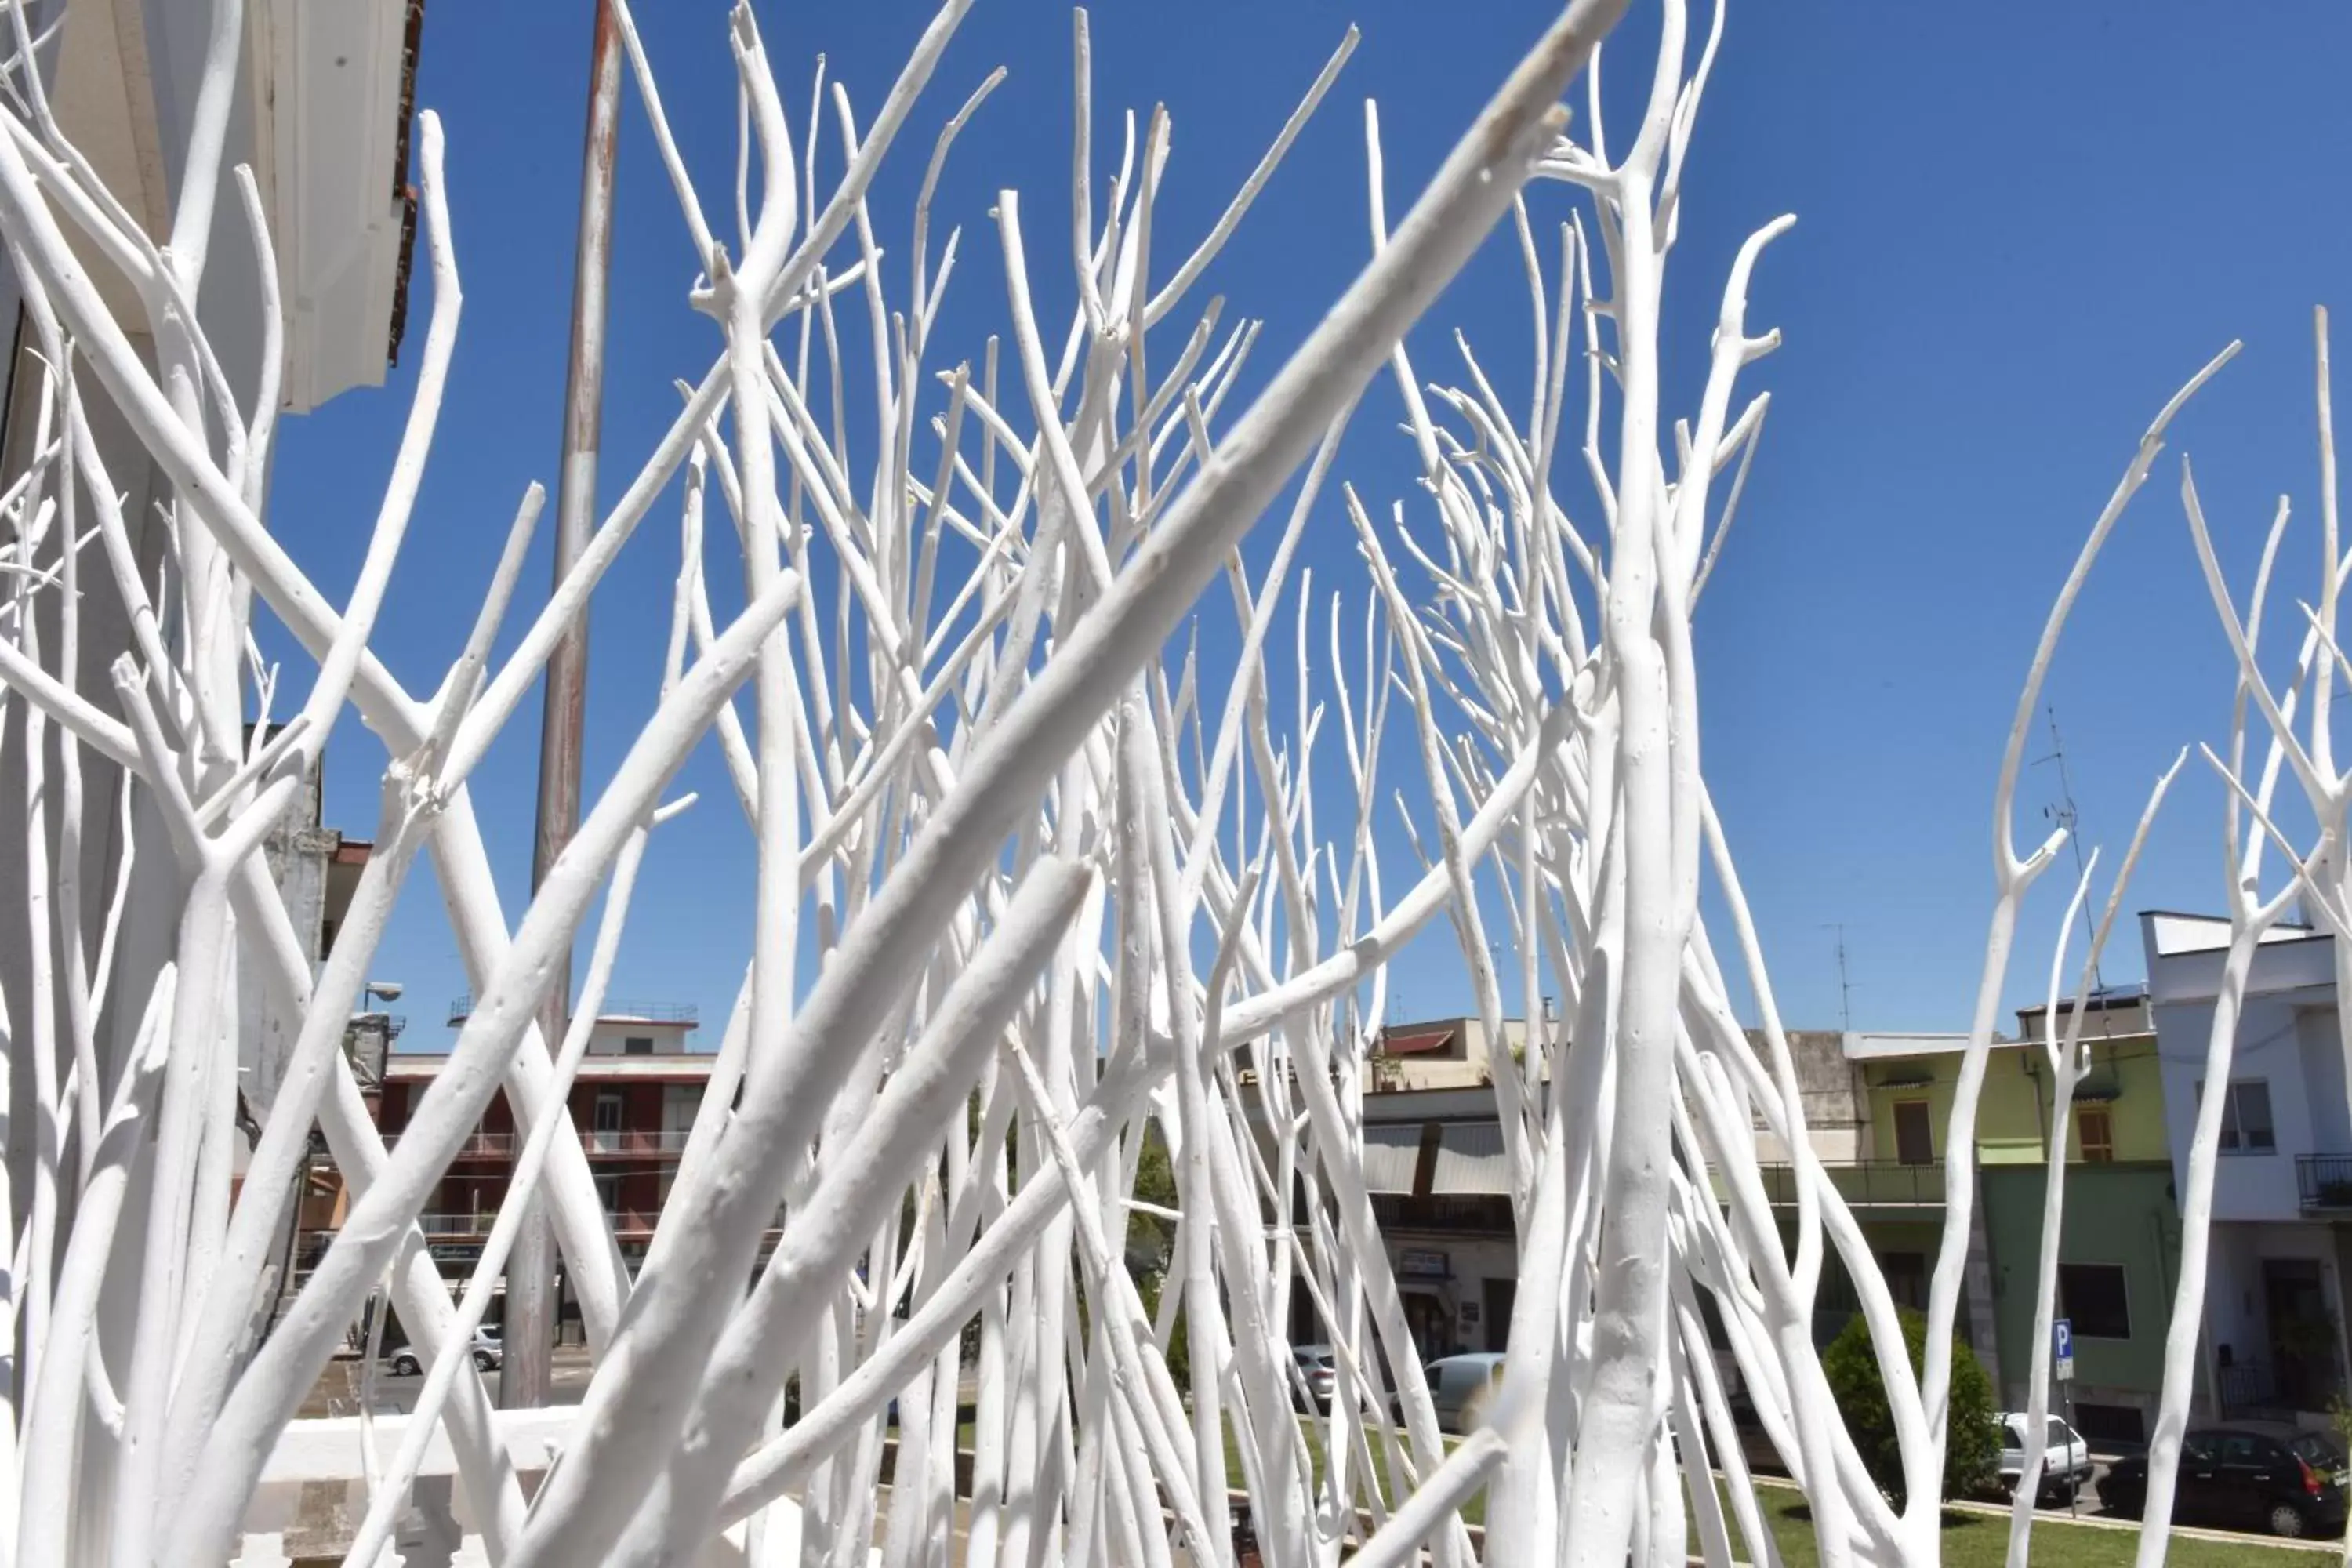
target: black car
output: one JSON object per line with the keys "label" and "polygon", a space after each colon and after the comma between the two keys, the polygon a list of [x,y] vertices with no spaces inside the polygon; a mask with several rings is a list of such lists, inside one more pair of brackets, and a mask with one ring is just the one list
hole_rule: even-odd
{"label": "black car", "polygon": [[[2179,1462],[2174,1517],[2178,1521],[2263,1530],[2285,1537],[2332,1537],[2343,1531],[2347,1518],[2347,1459],[2344,1448],[2332,1436],[2282,1424],[2246,1422],[2187,1433]],[[2146,1501],[2147,1461],[2137,1457],[2117,1460],[2097,1484],[2101,1500],[2113,1511],[2137,1517]]]}

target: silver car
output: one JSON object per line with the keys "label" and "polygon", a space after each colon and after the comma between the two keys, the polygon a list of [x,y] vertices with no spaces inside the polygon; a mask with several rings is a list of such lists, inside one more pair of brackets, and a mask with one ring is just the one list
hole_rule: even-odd
{"label": "silver car", "polygon": [[[475,1331],[470,1350],[471,1358],[478,1370],[487,1372],[499,1369],[503,1360],[503,1349],[499,1328],[485,1325]],[[393,1375],[405,1377],[420,1376],[426,1363],[415,1349],[404,1345],[386,1355]]]}
{"label": "silver car", "polygon": [[1318,1412],[1328,1412],[1331,1405],[1337,1376],[1336,1361],[1332,1349],[1327,1344],[1294,1346],[1294,1357],[1305,1388],[1303,1395],[1294,1386],[1294,1404],[1304,1399],[1311,1402],[1312,1408]]}

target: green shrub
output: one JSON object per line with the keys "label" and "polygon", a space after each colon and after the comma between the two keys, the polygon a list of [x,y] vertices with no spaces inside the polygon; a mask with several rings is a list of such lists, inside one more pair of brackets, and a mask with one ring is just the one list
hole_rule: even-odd
{"label": "green shrub", "polygon": [[[1870,1472],[1901,1506],[1906,1497],[1901,1459],[1880,1369],[1864,1319],[1856,1314],[1822,1355],[1823,1369],[1832,1396]],[[1990,1380],[1967,1342],[1956,1337],[1952,1348],[1949,1408],[1942,1497],[1948,1500],[1984,1490],[1997,1479],[2001,1444]],[[1924,1362],[1926,1322],[1920,1312],[1897,1309],[1911,1369],[1916,1375]]]}

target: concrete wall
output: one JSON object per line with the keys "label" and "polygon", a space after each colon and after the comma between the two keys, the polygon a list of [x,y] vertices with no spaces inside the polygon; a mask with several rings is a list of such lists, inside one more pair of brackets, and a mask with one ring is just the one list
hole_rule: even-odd
{"label": "concrete wall", "polygon": [[[1810,1143],[1815,1156],[1825,1163],[1846,1163],[1872,1157],[1867,1151],[1867,1119],[1860,1068],[1843,1055],[1842,1031],[1797,1030],[1786,1034]],[[1788,1163],[1792,1153],[1781,1137],[1766,1130],[1760,1111],[1756,1116],[1758,1159],[1769,1163]],[[1769,1063],[1769,1043],[1761,1030],[1748,1030],[1750,1045]]]}
{"label": "concrete wall", "polygon": [[631,1019],[600,1019],[593,1027],[586,1051],[592,1055],[625,1055],[629,1038],[650,1039],[654,1055],[684,1055],[693,1026],[683,1024]]}

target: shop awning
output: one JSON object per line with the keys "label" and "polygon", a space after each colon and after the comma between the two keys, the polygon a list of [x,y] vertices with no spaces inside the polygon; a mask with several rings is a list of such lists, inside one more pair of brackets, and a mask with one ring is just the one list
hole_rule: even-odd
{"label": "shop awning", "polygon": [[1442,1128],[1432,1187],[1434,1195],[1472,1194],[1508,1195],[1511,1190],[1509,1166],[1498,1122],[1448,1123]]}
{"label": "shop awning", "polygon": [[1374,1194],[1413,1194],[1423,1134],[1422,1122],[1371,1125],[1363,1130],[1364,1169],[1368,1191]]}

